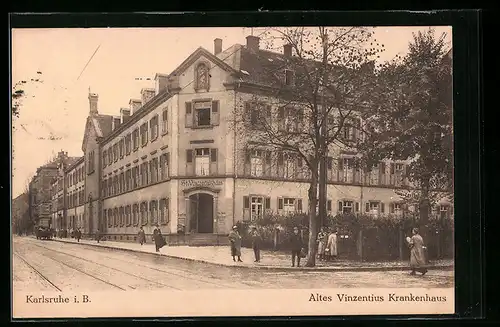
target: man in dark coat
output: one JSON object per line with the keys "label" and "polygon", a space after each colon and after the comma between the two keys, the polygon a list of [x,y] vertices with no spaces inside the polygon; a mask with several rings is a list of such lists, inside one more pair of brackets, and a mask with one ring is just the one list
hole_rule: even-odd
{"label": "man in dark coat", "polygon": [[82,234],[81,230],[79,229],[81,228],[77,228],[75,235],[78,242],[80,241]]}
{"label": "man in dark coat", "polygon": [[297,267],[300,267],[300,259],[301,251],[303,247],[303,241],[301,235],[300,235],[298,227],[294,227],[293,233],[290,238],[290,245],[292,253],[292,267],[296,266],[295,265],[295,260],[297,257]]}
{"label": "man in dark coat", "polygon": [[262,238],[260,234],[257,230],[256,226],[253,226],[252,229],[251,234],[252,246],[254,253],[255,258],[255,262],[260,262],[260,248],[262,240]]}
{"label": "man in dark coat", "polygon": [[153,232],[153,239],[155,243],[156,252],[160,252],[160,248],[167,244],[166,243],[162,235],[159,225],[156,225],[156,226]]}
{"label": "man in dark coat", "polygon": [[142,246],[145,242],[146,244],[146,238],[145,233],[142,226],[141,226],[139,231],[138,234],[139,242],[141,245]]}
{"label": "man in dark coat", "polygon": [[101,235],[100,231],[101,230],[97,229],[96,233],[96,237],[95,235],[97,243],[100,243]]}

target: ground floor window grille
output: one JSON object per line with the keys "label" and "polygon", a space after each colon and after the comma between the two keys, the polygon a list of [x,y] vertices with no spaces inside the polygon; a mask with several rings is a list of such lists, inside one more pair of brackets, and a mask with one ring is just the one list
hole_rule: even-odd
{"label": "ground floor window grille", "polygon": [[109,209],[108,212],[108,227],[111,227],[109,228],[113,227],[113,220],[112,209]]}
{"label": "ground floor window grille", "polygon": [[129,204],[127,207],[126,205],[125,212],[126,222],[126,226],[130,226],[131,224],[131,207]]}
{"label": "ground floor window grille", "polygon": [[138,204],[134,204],[132,210],[133,221],[133,225],[136,226],[139,224],[139,206]]}
{"label": "ground floor window grille", "polygon": [[155,226],[158,222],[157,218],[158,206],[158,202],[155,200],[150,202],[150,215],[151,225]]}
{"label": "ground floor window grille", "polygon": [[122,227],[123,227],[125,223],[124,214],[124,208],[122,207],[119,208],[120,225]]}
{"label": "ground floor window grille", "polygon": [[118,208],[115,208],[113,211],[114,226],[117,227],[119,226],[119,212]]}

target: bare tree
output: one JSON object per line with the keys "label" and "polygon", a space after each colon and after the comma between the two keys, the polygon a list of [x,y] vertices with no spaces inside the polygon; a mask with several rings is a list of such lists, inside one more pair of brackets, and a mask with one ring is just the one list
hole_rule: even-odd
{"label": "bare tree", "polygon": [[[317,213],[318,195],[318,186],[326,191],[326,176],[319,172],[320,163],[326,165],[326,157],[338,148],[355,148],[355,139],[344,138],[344,131],[347,126],[353,130],[358,126],[355,122],[359,111],[370,107],[371,91],[375,85],[373,60],[382,47],[371,44],[372,33],[368,28],[354,27],[329,28],[325,27],[311,28],[301,27],[270,29],[263,38],[268,44],[268,49],[273,49],[278,41],[283,47],[283,55],[265,51],[259,51],[253,54],[259,67],[257,71],[242,73],[250,76],[257,75],[251,83],[259,85],[258,91],[248,98],[235,116],[238,121],[235,125],[242,140],[249,140],[245,145],[247,151],[268,151],[265,159],[268,169],[276,168],[274,172],[263,172],[284,179],[301,179],[309,183],[308,198],[309,232],[308,255],[306,266],[315,266],[316,240],[319,222]],[[320,193],[320,210],[326,217],[326,192]],[[260,172],[251,171],[255,176],[260,176]]]}

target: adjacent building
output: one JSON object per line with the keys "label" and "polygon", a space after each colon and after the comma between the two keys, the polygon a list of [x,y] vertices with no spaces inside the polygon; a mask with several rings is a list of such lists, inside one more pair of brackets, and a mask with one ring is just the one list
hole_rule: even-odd
{"label": "adjacent building", "polygon": [[[183,240],[193,241],[200,237],[216,239],[217,235],[227,234],[237,221],[258,219],[266,213],[285,215],[294,212],[307,212],[309,175],[301,158],[282,151],[272,151],[266,147],[249,146],[255,129],[252,125],[253,109],[264,104],[271,115],[278,117],[278,123],[287,121],[286,113],[280,107],[255,99],[261,97],[266,86],[265,73],[270,68],[287,83],[294,77],[284,64],[291,53],[289,46],[285,46],[282,54],[259,49],[259,37],[249,36],[245,45],[236,44],[222,52],[222,40],[215,39],[213,52],[198,48],[170,74],[155,74],[155,87],[142,89],[138,99],[130,99],[128,107],[120,109],[117,116],[99,114],[97,94],[89,93],[89,112],[82,144],[83,156],[64,169],[63,190],[53,193],[52,202],[63,203],[63,211],[53,210],[53,217],[63,217],[60,228],[81,227],[86,235],[93,234],[99,229],[102,235],[113,240],[134,240],[140,225],[149,235],[157,223],[172,242]],[[379,214],[402,212],[402,202],[394,190],[410,187],[403,177],[406,163],[383,161],[367,169],[361,169],[355,163],[356,153],[333,147],[327,162],[328,178],[328,213],[349,212]],[[346,138],[357,136],[348,126],[344,132]],[[240,124],[235,117],[237,111],[242,113],[242,120],[251,124]],[[440,210],[451,212],[450,203],[441,204]],[[54,188],[61,184],[58,178]]]}

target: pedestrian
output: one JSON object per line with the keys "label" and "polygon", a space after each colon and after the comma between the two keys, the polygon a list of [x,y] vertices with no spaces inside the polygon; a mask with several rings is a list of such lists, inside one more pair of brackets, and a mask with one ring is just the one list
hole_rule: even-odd
{"label": "pedestrian", "polygon": [[335,259],[337,255],[337,230],[335,229],[329,234],[327,244],[327,248],[329,251],[329,258],[331,259]]}
{"label": "pedestrian", "polygon": [[97,229],[95,235],[95,236],[97,243],[100,243],[101,235],[100,231],[101,230]]}
{"label": "pedestrian", "polygon": [[319,232],[317,237],[318,249],[318,256],[320,260],[324,260],[325,258],[325,251],[327,243],[327,234],[325,231],[324,227],[321,227],[320,232]]}
{"label": "pedestrian", "polygon": [[160,252],[160,250],[165,244],[166,246],[166,242],[163,237],[161,231],[159,227],[159,225],[156,225],[154,230],[153,233],[153,239],[155,243],[156,252]]}
{"label": "pedestrian", "polygon": [[146,244],[146,238],[145,233],[142,226],[141,226],[139,231],[138,234],[139,242],[141,245],[142,246],[145,242]]}
{"label": "pedestrian", "polygon": [[79,242],[81,238],[82,234],[81,230],[79,229],[81,228],[77,228],[76,233],[77,242]]}
{"label": "pedestrian", "polygon": [[424,243],[423,239],[419,233],[418,228],[413,228],[412,233],[413,234],[411,238],[409,237],[406,239],[409,245],[410,249],[410,261],[411,275],[415,275],[417,270],[419,272],[423,275],[422,276],[426,274],[428,270],[425,266],[426,264],[424,250]]}
{"label": "pedestrian", "polygon": [[252,246],[254,253],[255,258],[255,262],[260,262],[260,248],[262,240],[261,234],[258,231],[255,225],[254,227],[253,225],[251,233]]}
{"label": "pedestrian", "polygon": [[300,267],[301,252],[303,248],[303,241],[301,236],[299,232],[299,228],[294,226],[293,233],[290,237],[290,244],[292,255],[292,267],[296,266],[295,265],[296,260],[297,258],[297,267]]}
{"label": "pedestrian", "polygon": [[237,226],[233,226],[232,230],[229,234],[228,236],[231,246],[231,255],[233,259],[233,261],[237,261],[235,259],[236,256],[238,258],[238,262],[242,262],[241,257],[241,241],[242,239],[240,234],[239,234]]}

